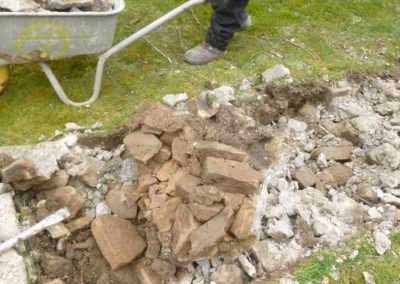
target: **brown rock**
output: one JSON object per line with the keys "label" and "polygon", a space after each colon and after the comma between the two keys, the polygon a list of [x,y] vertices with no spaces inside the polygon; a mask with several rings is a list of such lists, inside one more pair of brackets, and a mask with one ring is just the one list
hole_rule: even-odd
{"label": "brown rock", "polygon": [[161,141],[165,144],[169,146],[173,145],[172,144],[173,139],[176,137],[175,134],[171,133],[163,133],[160,138]]}
{"label": "brown rock", "polygon": [[54,277],[62,279],[67,279],[73,283],[78,283],[78,272],[73,265],[71,261],[65,258],[56,255],[51,253],[45,252],[40,258],[41,266],[45,274],[51,277]]}
{"label": "brown rock", "polygon": [[186,166],[188,162],[189,154],[188,156],[189,151],[189,147],[188,144],[181,139],[177,137],[173,140],[171,147],[173,160],[180,166]]}
{"label": "brown rock", "polygon": [[175,255],[179,257],[185,252],[189,249],[190,234],[200,227],[200,223],[195,220],[191,212],[186,205],[182,204],[178,208],[176,212],[175,221],[171,231],[173,239],[172,244],[172,248]]}
{"label": "brown rock", "polygon": [[352,177],[353,173],[351,169],[339,163],[337,163],[324,170],[325,171],[326,171],[331,174],[331,175],[335,180],[338,185],[338,186],[342,186],[346,184],[349,178],[350,179]]}
{"label": "brown rock", "polygon": [[324,185],[329,185],[333,187],[337,187],[338,185],[335,179],[330,173],[329,171],[325,170],[317,174],[318,179],[322,182],[320,183],[326,184]]}
{"label": "brown rock", "polygon": [[167,187],[165,191],[166,193],[170,195],[175,196],[176,187],[176,183],[181,177],[187,173],[187,170],[182,168],[180,168],[171,176],[170,176]]}
{"label": "brown rock", "polygon": [[143,124],[144,124],[152,128],[160,130],[164,132],[170,133],[174,133],[180,131],[184,127],[184,122],[181,117],[175,116],[172,110],[160,104],[153,104],[145,111],[144,115]]}
{"label": "brown rock", "polygon": [[214,141],[212,142],[208,142],[204,141],[204,142],[199,143],[196,149],[196,155],[201,159],[199,160],[204,161],[206,157],[210,157],[221,158],[240,162],[244,161],[247,157],[246,153],[234,147]]}
{"label": "brown rock", "polygon": [[379,198],[376,191],[372,188],[366,185],[358,188],[357,187],[356,194],[356,195],[364,201],[370,202],[375,204],[379,202]]}
{"label": "brown rock", "polygon": [[79,230],[85,229],[89,227],[91,222],[94,219],[90,216],[88,215],[85,215],[85,216],[74,220],[66,224],[66,226],[69,231],[69,232],[73,233]]}
{"label": "brown rock", "polygon": [[297,233],[297,240],[301,245],[309,248],[313,248],[317,243],[318,241],[316,237],[314,236],[314,232],[312,228],[302,217],[298,216],[296,219],[295,226]]}
{"label": "brown rock", "polygon": [[143,197],[147,195],[146,194],[145,192],[141,192],[139,191],[139,187],[137,183],[124,183],[121,189],[129,202],[136,202]]}
{"label": "brown rock", "polygon": [[208,252],[206,251],[210,249],[216,245],[222,240],[232,224],[234,220],[234,213],[233,209],[227,207],[213,218],[204,224],[191,234],[190,238],[191,242],[191,254],[196,255],[200,255]]}
{"label": "brown rock", "polygon": [[207,157],[204,162],[202,179],[204,183],[214,184],[223,190],[228,192],[244,194],[254,194],[258,189],[259,183],[262,177],[260,172],[254,170],[248,165],[234,161],[210,157]]}
{"label": "brown rock", "polygon": [[158,163],[162,164],[169,160],[170,159],[172,154],[170,148],[164,145],[160,150],[152,159]]}
{"label": "brown rock", "polygon": [[320,117],[318,109],[313,105],[309,103],[305,103],[301,108],[298,113],[303,121],[309,124],[315,123],[319,121]]}
{"label": "brown rock", "polygon": [[355,128],[352,125],[349,121],[344,121],[340,123],[339,124],[339,128],[340,136],[351,142],[352,144],[356,146],[360,145],[359,131]]}
{"label": "brown rock", "polygon": [[106,197],[106,202],[107,204],[110,208],[113,213],[119,217],[126,219],[135,219],[137,216],[137,204],[134,202],[129,202],[129,205],[123,192],[124,191],[116,190],[112,190],[110,191],[109,191]]}
{"label": "brown rock", "polygon": [[155,128],[150,127],[146,125],[142,125],[141,129],[141,133],[142,132],[146,134],[150,134],[161,135],[162,133],[162,131]]}
{"label": "brown rock", "polygon": [[169,160],[163,164],[157,173],[157,176],[158,180],[163,181],[168,181],[170,177],[171,176],[177,171],[179,167],[174,160]]}
{"label": "brown rock", "polygon": [[317,178],[311,170],[306,166],[303,166],[293,174],[293,178],[298,181],[301,188],[311,187],[315,185],[317,181]]}
{"label": "brown rock", "polygon": [[97,183],[103,172],[105,166],[105,162],[100,160],[94,159],[92,159],[89,165],[81,177],[83,182],[88,186],[92,187],[96,187]]}
{"label": "brown rock", "polygon": [[109,263],[112,269],[115,270],[129,263],[134,259],[139,256],[146,247],[146,243],[138,233],[134,225],[128,221],[115,216],[107,215],[103,215],[92,221],[91,228],[92,233],[103,255]]}
{"label": "brown rock", "polygon": [[241,194],[230,193],[228,192],[224,192],[222,196],[223,196],[223,199],[226,206],[231,208],[235,210],[235,211],[239,210],[240,207],[245,197],[245,195]]}
{"label": "brown rock", "polygon": [[153,223],[157,226],[158,230],[160,233],[169,231],[171,228],[175,217],[175,213],[178,207],[181,203],[181,202],[180,198],[171,198],[165,202],[162,207],[153,209]]}
{"label": "brown rock", "polygon": [[135,268],[136,272],[141,284],[162,284],[161,280],[157,274],[151,269],[151,262],[147,259],[141,259],[135,264]]}
{"label": "brown rock", "polygon": [[52,175],[51,179],[41,184],[37,187],[40,190],[49,190],[57,188],[66,186],[68,184],[69,176],[65,171],[61,170]]}
{"label": "brown rock", "polygon": [[56,279],[50,282],[46,282],[45,284],[64,284],[64,282],[63,281],[59,279]]}
{"label": "brown rock", "polygon": [[49,227],[47,229],[52,239],[57,239],[70,235],[70,232],[68,228],[63,223],[59,223],[61,224],[57,224]]}
{"label": "brown rock", "polygon": [[200,184],[201,180],[198,178],[189,174],[184,174],[176,181],[175,188],[176,186],[177,195],[184,199],[185,200],[190,200],[190,198],[195,192],[198,185]]}
{"label": "brown rock", "polygon": [[85,203],[84,199],[82,197],[75,188],[69,186],[65,186],[67,187],[63,187],[44,192],[46,199],[46,207],[50,212],[50,213],[66,207],[70,212],[71,216],[67,219],[69,220],[73,219],[77,214],[83,207]]}
{"label": "brown rock", "polygon": [[165,281],[166,280],[167,280],[174,276],[176,272],[176,267],[170,263],[164,260],[159,259],[155,259],[152,264],[151,267],[152,270],[157,273],[160,278]]}
{"label": "brown rock", "polygon": [[199,177],[201,177],[202,173],[202,167],[200,162],[196,156],[194,155],[190,157],[189,162],[189,173],[194,176]]}
{"label": "brown rock", "polygon": [[239,211],[237,213],[234,221],[230,229],[230,231],[237,239],[242,240],[246,239],[254,235],[251,231],[252,227],[253,227],[255,211],[253,202],[250,198],[245,198],[243,201]]}
{"label": "brown rock", "polygon": [[[116,279],[118,284],[134,284],[138,283],[139,279],[138,279],[136,274],[134,265],[133,264],[129,264],[117,270],[113,271],[111,271],[112,276]],[[105,284],[115,283],[114,281],[112,282],[108,280],[108,281],[104,283]],[[97,284],[102,284],[102,283],[97,282],[95,283]]]}
{"label": "brown rock", "polygon": [[218,267],[216,271],[212,273],[211,278],[211,280],[217,284],[242,284],[243,282],[243,277],[242,270],[236,265],[232,264],[228,265],[229,264],[223,264]]}
{"label": "brown rock", "polygon": [[343,145],[342,146],[322,147],[320,147],[316,149],[312,152],[311,157],[313,159],[317,159],[318,157],[321,153],[325,154],[327,160],[331,160],[342,161],[350,160],[352,151],[354,150],[354,146]]}
{"label": "brown rock", "polygon": [[225,206],[222,204],[215,204],[208,206],[202,204],[196,203],[191,203],[189,206],[194,216],[198,221],[205,222],[209,220],[220,212]]}
{"label": "brown rock", "polygon": [[4,179],[8,182],[12,183],[15,182],[31,180],[36,177],[36,171],[32,163],[26,159],[22,157],[12,162],[2,169],[2,175]]}
{"label": "brown rock", "polygon": [[138,191],[143,193],[148,192],[150,187],[158,182],[157,178],[154,177],[150,175],[144,175],[139,178]]}
{"label": "brown rock", "polygon": [[162,143],[155,135],[151,134],[145,134],[139,131],[131,133],[126,136],[123,141],[127,150],[135,159],[145,163],[157,154],[162,147]]}
{"label": "brown rock", "polygon": [[157,193],[151,193],[150,196],[150,208],[148,209],[153,209],[163,207],[166,202],[169,198],[167,194]]}
{"label": "brown rock", "polygon": [[150,259],[154,259],[158,258],[161,249],[161,245],[156,236],[154,236],[150,238],[148,236],[147,241],[147,249],[145,255],[145,257]]}

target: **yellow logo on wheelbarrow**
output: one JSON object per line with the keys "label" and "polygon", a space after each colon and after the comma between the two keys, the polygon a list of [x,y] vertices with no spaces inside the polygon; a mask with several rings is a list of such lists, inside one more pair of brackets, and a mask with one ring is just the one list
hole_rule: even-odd
{"label": "yellow logo on wheelbarrow", "polygon": [[21,57],[36,61],[40,61],[46,59],[56,59],[62,56],[68,51],[71,41],[70,33],[62,26],[53,22],[47,21],[36,22],[25,27],[20,33],[16,41],[16,50]]}

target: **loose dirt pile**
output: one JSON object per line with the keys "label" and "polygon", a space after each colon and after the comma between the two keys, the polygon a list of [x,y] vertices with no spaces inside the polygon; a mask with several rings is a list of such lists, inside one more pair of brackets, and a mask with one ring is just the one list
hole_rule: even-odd
{"label": "loose dirt pile", "polygon": [[248,86],[245,96],[238,96],[235,88],[224,86],[203,93],[195,99],[187,102],[175,100],[173,109],[159,104],[142,105],[136,110],[128,126],[106,137],[100,135],[67,136],[62,140],[30,146],[0,148],[1,193],[15,191],[14,200],[24,225],[37,222],[63,206],[73,213],[67,222],[57,225],[26,242],[26,249],[16,249],[32,264],[28,267],[30,278],[39,284],[56,279],[65,283],[242,283],[286,274],[300,260],[323,248],[337,245],[359,234],[370,236],[380,255],[390,247],[389,233],[399,222],[400,190],[400,84],[390,79],[369,77],[360,82],[352,81],[327,84],[308,82],[285,85]]}

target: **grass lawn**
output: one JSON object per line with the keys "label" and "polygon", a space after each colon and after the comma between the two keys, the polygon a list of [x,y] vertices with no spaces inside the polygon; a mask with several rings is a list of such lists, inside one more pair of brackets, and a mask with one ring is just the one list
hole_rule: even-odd
{"label": "grass lawn", "polygon": [[[185,50],[202,41],[207,27],[211,11],[207,4],[185,13],[137,42],[111,59],[106,66],[101,97],[91,108],[75,108],[62,105],[37,65],[12,66],[8,90],[0,99],[0,144],[19,144],[36,142],[40,135],[51,137],[56,129],[63,129],[66,122],[76,122],[85,126],[100,120],[109,129],[126,121],[135,105],[141,102],[158,100],[168,93],[186,92],[193,96],[203,90],[204,82],[210,79],[235,85],[242,77],[258,78],[259,73],[278,63],[286,65],[297,80],[310,77],[320,79],[327,76],[339,79],[345,72],[360,70],[383,70],[400,54],[400,2],[396,0],[290,0],[282,1],[251,0],[248,10],[253,16],[254,25],[250,30],[236,35],[229,52],[223,59],[201,67],[195,67],[184,64],[181,56]],[[97,56],[83,56],[51,63],[66,91],[73,99],[82,100],[90,96]],[[127,0],[127,7],[120,18],[115,41],[123,39],[185,0]],[[172,60],[172,64],[150,45],[162,51]]]}

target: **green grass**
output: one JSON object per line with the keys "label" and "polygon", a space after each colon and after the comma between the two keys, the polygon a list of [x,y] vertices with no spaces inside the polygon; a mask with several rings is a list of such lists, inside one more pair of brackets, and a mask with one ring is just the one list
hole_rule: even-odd
{"label": "green grass", "polygon": [[[324,277],[328,277],[331,284],[349,284],[364,283],[363,272],[365,271],[373,275],[377,284],[395,284],[400,283],[400,268],[399,264],[400,248],[400,233],[393,233],[391,237],[392,243],[392,248],[382,256],[378,255],[372,245],[366,240],[358,240],[351,243],[340,249],[335,252],[326,250],[313,257],[305,263],[303,263],[293,275],[293,279],[297,280],[300,284],[311,283],[320,283]],[[342,263],[335,262],[340,256],[344,255],[348,257],[355,249],[359,250],[358,256],[352,260],[349,258]],[[339,279],[333,279],[331,275],[332,271],[334,266],[338,272]]]}
{"label": "green grass", "polygon": [[[194,8],[195,18],[190,10],[145,37],[145,38],[172,59],[172,64],[142,39],[112,58],[106,66],[102,92],[99,100],[90,108],[75,108],[62,105],[37,65],[12,66],[9,87],[5,95],[0,97],[0,144],[19,144],[36,142],[42,134],[50,138],[56,129],[63,129],[64,124],[71,121],[86,125],[102,120],[107,130],[126,121],[135,105],[142,102],[159,100],[167,93],[187,92],[191,97],[203,90],[204,82],[210,79],[235,85],[242,77],[258,78],[259,73],[278,63],[282,63],[290,69],[295,79],[299,80],[310,77],[320,79],[326,74],[331,78],[341,78],[344,73],[351,71],[384,70],[400,53],[400,5],[398,0],[284,0],[279,1],[251,0],[248,10],[253,16],[254,25],[250,30],[236,35],[229,52],[223,59],[201,67],[189,66],[183,63],[181,56],[184,51],[202,41],[207,28],[211,11],[208,5]],[[65,90],[73,99],[82,100],[90,96],[97,56],[82,56],[51,63]],[[120,18],[115,41],[123,39],[182,2],[182,0],[139,0],[127,2],[127,7]],[[387,52],[381,55],[378,50],[386,46]]]}

